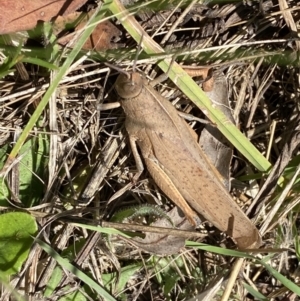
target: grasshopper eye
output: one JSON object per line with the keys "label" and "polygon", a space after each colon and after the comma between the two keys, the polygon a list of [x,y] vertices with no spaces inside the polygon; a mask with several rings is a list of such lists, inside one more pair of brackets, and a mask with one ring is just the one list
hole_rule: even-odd
{"label": "grasshopper eye", "polygon": [[115,87],[116,91],[121,98],[126,99],[136,97],[140,94],[143,87],[143,80],[140,74],[138,73],[133,73],[130,79],[124,74],[120,74],[117,79],[115,85]]}

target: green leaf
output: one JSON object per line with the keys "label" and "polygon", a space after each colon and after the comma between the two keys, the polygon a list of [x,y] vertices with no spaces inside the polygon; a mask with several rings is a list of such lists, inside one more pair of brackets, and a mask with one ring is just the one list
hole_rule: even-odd
{"label": "green leaf", "polygon": [[49,254],[51,256],[65,269],[69,271],[76,276],[99,294],[99,296],[103,297],[105,300],[110,301],[116,301],[116,299],[111,296],[105,289],[91,278],[83,272],[74,266],[61,256],[47,244],[42,241],[38,239],[36,239],[36,240],[43,250]]}
{"label": "green leaf", "polygon": [[22,156],[19,169],[20,175],[20,198],[22,202],[26,207],[30,207],[39,202],[43,194],[44,188],[44,184],[42,181],[45,177],[44,173],[46,168],[48,155],[49,151],[49,145],[48,136],[39,134],[37,138],[35,137],[26,142],[22,148],[20,152],[20,156]]}
{"label": "green leaf", "polygon": [[[47,161],[49,150],[49,143],[48,136],[40,133],[37,137],[33,137],[24,144],[21,149],[19,159],[20,157],[19,168],[18,166],[19,174],[17,175],[19,178],[19,197],[21,201],[26,207],[30,207],[39,202],[43,194],[44,188],[43,180],[45,177],[45,169],[47,165]],[[0,206],[9,206],[7,200],[10,196],[10,193],[8,189],[4,178],[0,178]],[[8,148],[7,146],[0,150],[0,168],[2,169]]]}
{"label": "green leaf", "polygon": [[[48,283],[47,283],[44,295],[45,298],[50,297],[51,295],[57,287],[57,286],[62,278],[63,274],[62,268],[58,266],[54,268],[54,270]],[[87,300],[85,296],[79,291],[75,291],[75,292],[70,293],[59,299],[59,301],[85,301]],[[70,288],[69,284],[63,289],[66,291],[70,289]]]}
{"label": "green leaf", "polygon": [[51,296],[51,295],[57,287],[59,283],[62,278],[63,274],[61,267],[57,266],[56,266],[52,273],[49,281],[47,282],[45,290],[43,296],[46,298]]}
{"label": "green leaf", "polygon": [[[151,260],[153,266],[154,266],[156,278],[158,282],[163,288],[164,295],[167,297],[174,288],[176,284],[181,278],[177,270],[174,269],[173,264],[176,264],[178,268],[179,269],[183,267],[183,262],[181,258],[180,257],[178,258],[174,261],[173,258],[165,258],[154,256],[153,256]],[[173,260],[174,262],[172,265]]]}
{"label": "green leaf", "polygon": [[104,274],[102,276],[103,283],[107,290],[112,290],[116,294],[121,292],[125,287],[125,286],[132,276],[142,267],[142,263],[137,263],[137,264],[125,266],[120,271],[120,277],[118,282],[114,288],[114,282],[116,281],[117,277],[116,273]]}
{"label": "green leaf", "polygon": [[87,300],[85,296],[79,291],[74,291],[76,292],[73,292],[64,296],[65,297],[60,298],[59,301],[85,301]]}
{"label": "green leaf", "polygon": [[[0,206],[6,207],[10,204],[7,202],[7,199],[9,195],[9,191],[5,182],[3,178],[0,177]],[[2,170],[3,166],[4,166],[7,154],[9,149],[9,145],[7,144],[0,149],[0,170]]]}
{"label": "green leaf", "polygon": [[[9,54],[2,64],[0,66],[0,78],[2,78],[11,72],[15,70],[11,69],[19,62],[23,59],[23,55],[21,53],[22,47],[22,43],[20,43],[18,47],[14,47],[16,51],[15,51],[12,56],[10,52]],[[1,40],[3,40],[3,42],[9,45],[10,43],[10,36],[8,35],[1,35]]]}
{"label": "green leaf", "polygon": [[[54,292],[61,280],[64,274],[62,269],[60,266],[56,266],[52,274],[50,279],[46,285],[44,296],[45,298],[49,298],[49,296],[51,300],[51,296]],[[84,245],[86,241],[85,239],[82,239],[78,241],[68,247],[62,251],[61,256],[65,259],[69,261],[73,261],[76,257],[76,255]],[[77,291],[67,294],[63,297],[58,300],[60,301],[85,301],[86,297],[78,290]],[[71,288],[68,284],[64,289],[64,291],[68,291]],[[80,289],[87,294],[88,294],[85,290],[85,286],[84,286]]]}
{"label": "green leaf", "polygon": [[9,276],[18,273],[22,265],[26,259],[30,250],[33,240],[32,236],[36,235],[37,229],[37,225],[34,218],[30,215],[26,213],[22,212],[12,212],[0,215],[0,270],[3,274]]}

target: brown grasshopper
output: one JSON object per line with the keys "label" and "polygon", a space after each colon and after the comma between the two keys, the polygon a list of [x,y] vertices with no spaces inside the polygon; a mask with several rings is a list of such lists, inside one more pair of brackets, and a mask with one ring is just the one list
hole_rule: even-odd
{"label": "brown grasshopper", "polygon": [[220,176],[215,167],[211,164],[195,139],[195,134],[186,122],[179,116],[177,111],[172,104],[159,94],[140,73],[134,72],[128,75],[120,74],[116,80],[115,87],[126,115],[125,125],[128,133],[132,150],[138,169],[135,179],[143,172],[143,164],[138,152],[139,148],[149,172],[158,186],[183,211],[190,222],[195,225],[198,218],[197,212],[220,230],[225,232],[234,239],[238,247],[242,249],[259,247],[261,239],[257,229],[233,200],[221,181]]}

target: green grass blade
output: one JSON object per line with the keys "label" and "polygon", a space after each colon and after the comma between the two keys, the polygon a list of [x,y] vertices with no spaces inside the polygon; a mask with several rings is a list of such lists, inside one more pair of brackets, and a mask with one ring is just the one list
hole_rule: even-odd
{"label": "green grass blade", "polygon": [[263,262],[264,261],[260,261],[261,264],[278,280],[287,288],[291,291],[300,296],[300,287],[297,285],[295,283],[284,276],[277,271],[268,264]]}
{"label": "green grass blade", "polygon": [[41,59],[37,58],[26,57],[21,60],[23,62],[29,63],[43,67],[44,67],[50,70],[57,70],[59,69],[58,66],[57,66],[46,61]]}
{"label": "green grass blade", "polygon": [[83,228],[88,230],[97,231],[97,232],[106,234],[111,235],[120,235],[127,238],[131,238],[130,236],[116,229],[112,228],[105,228],[105,227],[89,225],[77,223],[69,223],[72,224],[75,226]]}
{"label": "green grass blade", "polygon": [[88,285],[107,301],[116,301],[116,299],[112,296],[102,287],[96,282],[88,276],[74,266],[67,260],[63,258],[47,244],[42,241],[38,239],[36,239],[36,240],[43,250],[56,260],[62,267],[78,277],[81,280]]}
{"label": "green grass blade", "polygon": [[243,285],[249,293],[257,299],[257,300],[262,301],[269,301],[269,299],[267,298],[259,292],[257,291],[249,285],[247,283],[243,283]]}
{"label": "green grass blade", "polygon": [[186,241],[186,247],[191,247],[196,249],[213,253],[218,254],[225,256],[229,256],[241,258],[255,259],[255,257],[244,252],[236,250],[229,249],[218,247],[213,246],[197,242],[190,241]]}

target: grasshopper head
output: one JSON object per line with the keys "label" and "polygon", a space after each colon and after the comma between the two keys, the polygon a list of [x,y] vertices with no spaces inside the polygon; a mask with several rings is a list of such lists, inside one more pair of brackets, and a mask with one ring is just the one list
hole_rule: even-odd
{"label": "grasshopper head", "polygon": [[115,88],[118,94],[121,98],[126,99],[137,97],[140,94],[143,87],[143,80],[142,75],[136,72],[132,72],[134,73],[129,74],[129,76],[125,74],[120,74],[117,79],[115,84]]}

